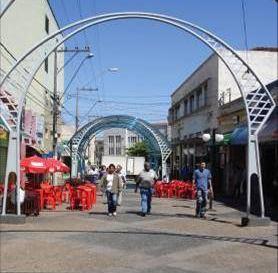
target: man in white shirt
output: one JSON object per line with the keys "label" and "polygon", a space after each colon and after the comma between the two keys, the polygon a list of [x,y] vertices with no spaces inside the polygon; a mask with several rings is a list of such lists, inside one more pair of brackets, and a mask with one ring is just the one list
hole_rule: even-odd
{"label": "man in white shirt", "polygon": [[144,165],[144,170],[141,171],[137,179],[136,187],[135,192],[137,192],[137,188],[139,187],[140,188],[141,200],[142,216],[145,217],[146,215],[151,213],[152,190],[154,184],[157,179],[157,176],[154,170],[152,170],[149,162],[145,162]]}
{"label": "man in white shirt", "polygon": [[89,177],[90,175],[90,179],[92,183],[96,183],[97,180],[99,176],[99,172],[96,167],[97,166],[91,166],[90,170],[88,172]]}

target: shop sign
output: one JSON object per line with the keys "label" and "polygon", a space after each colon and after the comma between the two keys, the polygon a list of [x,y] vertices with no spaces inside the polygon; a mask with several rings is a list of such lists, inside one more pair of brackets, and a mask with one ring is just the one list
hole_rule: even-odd
{"label": "shop sign", "polygon": [[8,132],[4,126],[5,125],[0,124],[0,140],[8,140]]}

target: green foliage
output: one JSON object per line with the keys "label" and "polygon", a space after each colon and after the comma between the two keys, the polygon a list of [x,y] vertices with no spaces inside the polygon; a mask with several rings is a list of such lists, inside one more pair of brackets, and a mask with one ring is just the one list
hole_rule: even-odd
{"label": "green foliage", "polygon": [[130,156],[140,156],[147,157],[149,154],[149,149],[147,143],[143,141],[144,142],[138,142],[134,144],[134,145],[127,149],[127,154]]}

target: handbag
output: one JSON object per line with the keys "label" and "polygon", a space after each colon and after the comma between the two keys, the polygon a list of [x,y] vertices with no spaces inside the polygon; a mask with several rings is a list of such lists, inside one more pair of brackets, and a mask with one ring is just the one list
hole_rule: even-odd
{"label": "handbag", "polygon": [[102,202],[103,204],[107,204],[107,197],[106,192],[103,192],[102,197]]}
{"label": "handbag", "polygon": [[122,202],[122,191],[120,192],[119,193],[117,197],[117,206],[121,206]]}

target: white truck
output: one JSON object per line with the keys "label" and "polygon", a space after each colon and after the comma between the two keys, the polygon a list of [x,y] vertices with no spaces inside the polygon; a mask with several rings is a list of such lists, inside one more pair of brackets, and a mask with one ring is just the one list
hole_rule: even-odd
{"label": "white truck", "polygon": [[137,175],[143,170],[144,166],[145,159],[144,157],[128,156],[119,156],[105,155],[103,156],[102,157],[102,164],[106,166],[109,166],[109,164],[114,164],[116,167],[119,163],[121,165],[128,176],[135,176]]}

